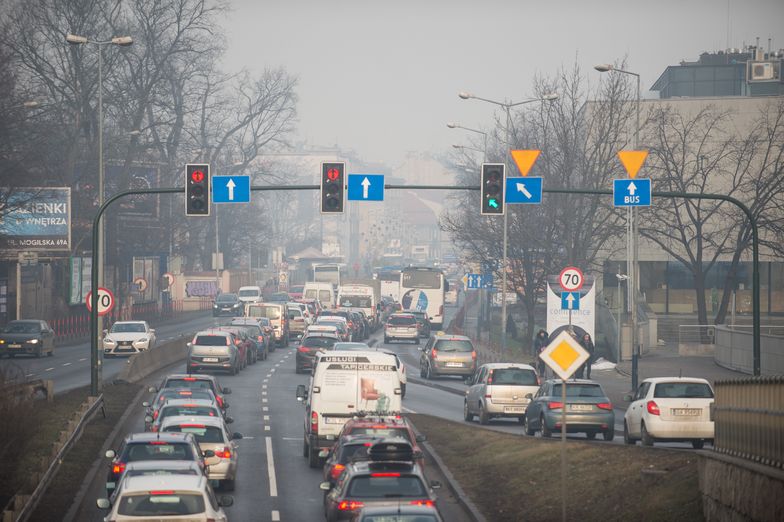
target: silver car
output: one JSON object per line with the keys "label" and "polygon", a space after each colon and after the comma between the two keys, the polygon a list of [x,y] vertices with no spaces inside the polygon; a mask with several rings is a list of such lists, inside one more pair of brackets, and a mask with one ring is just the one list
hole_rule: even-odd
{"label": "silver car", "polygon": [[500,417],[517,418],[522,424],[530,399],[525,396],[536,394],[539,388],[539,379],[534,368],[528,364],[510,363],[489,363],[481,366],[474,375],[465,380],[469,387],[466,391],[466,396],[464,400],[464,417],[467,422],[473,420],[474,416],[478,416],[480,424],[486,424],[490,419]]}
{"label": "silver car", "polygon": [[238,462],[237,441],[243,438],[242,433],[229,433],[223,420],[217,417],[189,416],[175,416],[166,418],[161,425],[161,432],[175,432],[190,433],[194,435],[202,452],[209,450],[214,451],[214,456],[205,459],[205,463],[208,467],[208,476],[210,480],[218,481],[223,489],[230,491],[234,490],[237,473]]}
{"label": "silver car", "polygon": [[233,334],[229,332],[215,329],[198,332],[191,342],[187,344],[189,349],[188,353],[187,368],[189,373],[210,369],[227,371],[234,376],[238,373],[242,365]]}
{"label": "silver car", "polygon": [[413,314],[407,313],[397,313],[391,315],[386,322],[384,330],[384,342],[388,343],[394,340],[404,340],[413,341],[418,345],[420,344],[419,335],[419,330],[416,318]]}

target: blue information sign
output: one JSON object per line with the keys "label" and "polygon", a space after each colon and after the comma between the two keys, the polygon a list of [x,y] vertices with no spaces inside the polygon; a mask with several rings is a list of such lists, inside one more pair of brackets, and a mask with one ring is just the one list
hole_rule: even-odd
{"label": "blue information sign", "polygon": [[637,206],[651,206],[651,180],[648,178],[639,178],[637,179],[617,179],[613,180],[613,192],[614,206],[618,207]]}
{"label": "blue information sign", "polygon": [[580,310],[580,292],[561,292],[561,310]]}
{"label": "blue information sign", "polygon": [[384,197],[384,175],[358,174],[348,174],[348,185],[347,200],[373,201],[383,201]]}
{"label": "blue information sign", "polygon": [[506,190],[505,195],[507,204],[541,204],[542,200],[542,177],[506,177]]}
{"label": "blue information sign", "polygon": [[213,203],[248,203],[250,200],[250,176],[212,176],[212,199]]}

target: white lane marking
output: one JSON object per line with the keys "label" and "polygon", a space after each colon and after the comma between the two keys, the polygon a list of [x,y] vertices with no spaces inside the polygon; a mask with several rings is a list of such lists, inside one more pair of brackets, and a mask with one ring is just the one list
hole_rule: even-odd
{"label": "white lane marking", "polygon": [[72,364],[73,363],[67,362],[69,363],[65,363],[61,366],[68,366]]}
{"label": "white lane marking", "polygon": [[270,431],[271,429],[272,428],[268,425],[265,425],[264,428],[265,431]]}
{"label": "white lane marking", "polygon": [[300,437],[282,437],[282,440],[293,441],[300,441],[303,439]]}
{"label": "white lane marking", "polygon": [[264,421],[268,421],[270,420],[270,416],[268,415],[264,415],[263,418]]}
{"label": "white lane marking", "polygon": [[274,465],[274,461],[272,443],[271,437],[265,437],[267,460],[269,478],[270,492],[270,497],[277,497],[277,488],[275,472]]}
{"label": "white lane marking", "polygon": [[265,397],[266,398],[262,398],[262,402],[265,403],[269,402],[267,401],[269,400]]}
{"label": "white lane marking", "polygon": [[264,406],[263,409],[264,412],[269,411],[269,408],[266,406]]}
{"label": "white lane marking", "polygon": [[271,518],[272,522],[280,522],[280,515],[279,511],[275,510],[274,509],[271,513]]}
{"label": "white lane marking", "polygon": [[262,394],[263,396],[267,395],[267,391],[265,389],[263,392],[262,390]]}
{"label": "white lane marking", "polygon": [[276,371],[274,367],[273,369],[270,370],[271,373],[274,373]]}
{"label": "white lane marking", "polygon": [[264,381],[265,383],[269,381],[268,380],[270,379],[267,378],[263,379],[263,383]]}
{"label": "white lane marking", "polygon": [[280,363],[277,363],[275,366],[276,368],[280,366]]}
{"label": "white lane marking", "polygon": [[262,387],[262,389],[264,389],[268,388],[268,385],[267,384],[263,384]]}
{"label": "white lane marking", "polygon": [[80,358],[79,361],[80,362],[86,361],[88,359],[86,358]]}
{"label": "white lane marking", "polygon": [[268,373],[267,376],[268,378],[271,377],[271,373]]}
{"label": "white lane marking", "polygon": [[51,367],[46,369],[43,371],[48,371],[46,372],[54,370],[54,367]]}
{"label": "white lane marking", "polygon": [[417,412],[408,408],[404,407],[402,408],[404,412],[416,414]]}
{"label": "white lane marking", "polygon": [[31,374],[26,374],[26,377],[30,377],[36,375],[33,373],[29,373]]}

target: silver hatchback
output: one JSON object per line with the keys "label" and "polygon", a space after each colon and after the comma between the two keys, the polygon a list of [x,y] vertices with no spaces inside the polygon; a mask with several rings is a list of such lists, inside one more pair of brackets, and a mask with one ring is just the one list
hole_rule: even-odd
{"label": "silver hatchback", "polygon": [[481,365],[474,376],[468,378],[465,383],[469,385],[464,402],[464,417],[466,421],[471,421],[475,415],[479,417],[480,424],[486,424],[492,418],[500,417],[517,418],[522,424],[530,399],[525,396],[536,394],[539,388],[539,379],[534,368],[528,364],[510,363],[490,363]]}

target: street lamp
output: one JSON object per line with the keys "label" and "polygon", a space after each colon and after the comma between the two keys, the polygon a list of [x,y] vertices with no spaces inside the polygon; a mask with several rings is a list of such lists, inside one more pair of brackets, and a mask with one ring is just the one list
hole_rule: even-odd
{"label": "street lamp", "polygon": [[[637,335],[637,307],[636,296],[639,279],[637,261],[637,252],[636,207],[628,207],[628,227],[627,232],[628,242],[627,263],[629,302],[631,317],[632,376],[632,386],[635,390],[638,378],[637,371],[637,359],[639,355]],[[594,69],[600,72],[616,72],[636,77],[636,102],[635,109],[636,117],[634,134],[633,149],[637,150],[639,143],[640,119],[640,100],[641,96],[640,83],[640,74],[617,68],[611,64],[599,64],[594,66]]]}
{"label": "street lamp", "polygon": [[461,129],[483,135],[483,140],[484,144],[483,149],[483,163],[486,162],[487,150],[487,133],[483,131],[463,126],[460,123],[450,122],[446,124],[448,128],[453,129]]}
{"label": "street lamp", "polygon": [[[98,205],[100,209],[104,202],[104,172],[103,149],[103,98],[102,75],[102,50],[104,45],[130,46],[133,42],[132,37],[128,36],[115,37],[105,41],[90,40],[86,37],[68,33],[65,41],[72,45],[81,45],[92,44],[98,46],[98,142],[99,161]],[[97,341],[93,339],[94,347],[91,351],[91,395],[97,396],[102,388],[102,364]],[[105,237],[104,220],[102,216],[99,221],[98,254],[98,266],[92,268],[98,271],[98,287],[103,286]],[[97,321],[97,332],[102,332],[103,318],[99,315]],[[92,290],[97,293],[97,287]]]}
{"label": "street lamp", "polygon": [[[540,97],[525,100],[518,102],[501,102],[480,97],[464,91],[457,94],[462,99],[475,99],[496,105],[502,107],[506,113],[506,119],[505,134],[506,148],[504,156],[505,171],[509,173],[509,152],[511,145],[510,133],[511,123],[511,108],[522,105],[539,101],[553,101],[558,99],[559,95],[556,93],[547,93]],[[507,321],[507,304],[506,300],[507,284],[507,257],[508,235],[508,212],[504,212],[503,221],[503,243],[502,272],[502,281],[501,298],[502,296],[501,325],[502,353],[506,353],[507,343],[506,331]]]}

